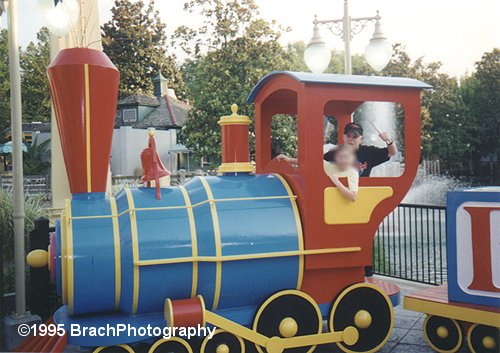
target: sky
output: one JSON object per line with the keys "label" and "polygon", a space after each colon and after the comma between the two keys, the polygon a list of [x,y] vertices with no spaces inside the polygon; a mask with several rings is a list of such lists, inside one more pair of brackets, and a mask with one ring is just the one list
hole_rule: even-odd
{"label": "sky", "polygon": [[[473,71],[474,63],[479,60],[484,52],[490,51],[495,47],[500,47],[500,0],[349,0],[350,17],[374,16],[379,9],[382,18],[381,22],[383,31],[391,43],[403,43],[413,60],[423,55],[426,61],[439,61],[443,63],[442,71],[455,76],[461,76]],[[263,17],[268,20],[274,19],[285,27],[290,27],[291,31],[283,35],[282,39],[283,44],[296,41],[308,42],[312,35],[312,21],[316,13],[319,19],[335,19],[343,17],[343,0],[256,0]],[[179,26],[185,24],[196,25],[201,19],[182,10],[184,0],[156,0],[156,5],[162,19],[167,24],[167,34],[171,34]],[[36,0],[18,0],[20,5],[19,34],[20,43],[24,46],[31,41],[36,39],[36,33],[41,25],[41,20],[37,14]],[[351,45],[351,53],[363,53],[373,33],[373,24],[369,24],[362,33],[354,36]],[[98,1],[101,23],[110,19],[111,15],[110,10],[115,0],[84,0],[88,1]],[[341,39],[332,35],[324,28],[322,34],[332,48],[338,50],[343,50],[343,43]],[[5,13],[0,20],[0,27],[6,27]],[[179,58],[183,59],[183,53],[178,49],[174,49]]]}

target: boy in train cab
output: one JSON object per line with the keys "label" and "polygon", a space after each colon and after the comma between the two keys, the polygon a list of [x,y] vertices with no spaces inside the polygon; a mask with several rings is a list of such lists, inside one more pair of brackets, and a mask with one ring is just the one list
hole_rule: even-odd
{"label": "boy in train cab", "polygon": [[[359,175],[356,167],[356,155],[354,147],[347,144],[338,145],[330,151],[333,155],[333,162],[324,161],[324,168],[325,172],[329,177],[345,198],[353,202],[356,201],[356,196],[358,191]],[[339,180],[340,177],[346,177],[348,182],[348,187],[344,186]]]}

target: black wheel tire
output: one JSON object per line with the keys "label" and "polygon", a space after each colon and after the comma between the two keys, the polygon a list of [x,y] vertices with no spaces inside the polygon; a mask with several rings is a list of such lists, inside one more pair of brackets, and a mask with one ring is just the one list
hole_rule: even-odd
{"label": "black wheel tire", "polygon": [[[357,342],[352,345],[348,345],[342,341],[338,343],[339,348],[348,353],[374,352],[380,349],[387,341],[391,335],[394,322],[394,313],[392,305],[387,295],[378,287],[374,285],[366,283],[360,283],[351,286],[344,290],[334,301],[330,312],[329,321],[329,325],[330,331],[334,332],[342,331],[350,326],[354,327],[358,330],[359,336]],[[362,310],[368,312],[371,318],[371,323],[367,328],[358,327],[355,322],[356,314]]]}
{"label": "black wheel tire", "polygon": [[462,331],[457,321],[448,318],[437,316],[428,315],[424,322],[424,335],[430,346],[435,350],[442,353],[453,353],[458,351],[462,345],[463,338],[462,335]]}
{"label": "black wheel tire", "polygon": [[227,348],[227,352],[232,353],[245,353],[245,344],[243,340],[239,337],[229,332],[222,330],[217,329],[211,339],[208,336],[203,340],[200,351],[202,353],[218,353],[226,351],[226,349],[220,350],[221,346],[225,346]]}
{"label": "black wheel tire", "polygon": [[499,328],[479,324],[475,324],[470,327],[468,331],[467,338],[468,345],[472,353],[498,353],[500,349],[500,332]]}
{"label": "black wheel tire", "polygon": [[[277,293],[270,297],[261,305],[255,317],[254,322],[253,329],[258,332],[268,337],[283,337],[280,333],[279,326],[283,319],[288,318],[292,318],[297,324],[297,331],[295,336],[318,334],[322,332],[322,317],[319,308],[313,299],[305,293],[295,290],[287,290]],[[310,353],[314,350],[316,346],[308,346],[284,349],[284,353]],[[257,350],[261,353],[268,353],[265,348],[256,345]]]}
{"label": "black wheel tire", "polygon": [[194,353],[191,347],[187,341],[181,338],[175,337],[167,339],[160,339],[153,344],[147,353]]}

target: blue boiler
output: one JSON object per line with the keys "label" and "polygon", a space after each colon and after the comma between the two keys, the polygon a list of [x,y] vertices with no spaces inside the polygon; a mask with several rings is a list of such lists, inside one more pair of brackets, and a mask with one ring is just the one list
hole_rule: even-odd
{"label": "blue boiler", "polygon": [[[253,175],[241,174],[216,177],[196,177],[183,186],[161,188],[161,200],[155,199],[155,188],[132,188],[123,190],[113,198],[105,198],[103,194],[73,195],[73,200],[69,201],[57,227],[55,260],[58,289],[63,298],[65,315],[74,319],[81,314],[116,312],[129,317],[138,314],[163,313],[165,298],[174,300],[199,295],[203,296],[207,309],[221,313],[233,313],[232,319],[238,320],[237,308],[257,307],[272,294],[283,289],[300,288],[303,269],[303,240],[299,214],[295,199],[285,180],[277,175]],[[242,316],[240,321],[251,320]]]}

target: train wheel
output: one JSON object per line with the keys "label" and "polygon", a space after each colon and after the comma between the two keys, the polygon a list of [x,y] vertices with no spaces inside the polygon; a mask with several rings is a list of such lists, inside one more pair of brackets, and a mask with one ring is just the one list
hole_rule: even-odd
{"label": "train wheel", "polygon": [[245,344],[243,340],[239,337],[229,332],[223,330],[217,329],[211,339],[207,336],[202,343],[200,353],[245,353]]}
{"label": "train wheel", "polygon": [[129,345],[123,344],[122,345],[108,346],[101,346],[97,348],[92,352],[95,353],[121,353],[126,352],[131,353],[135,353],[135,352]]}
{"label": "train wheel", "polygon": [[462,344],[462,331],[457,321],[448,318],[430,315],[428,315],[424,322],[424,335],[430,346],[438,352],[445,353],[453,353],[458,351]]}
{"label": "train wheel", "polygon": [[172,337],[168,339],[160,339],[155,342],[151,347],[147,353],[194,353],[191,347],[187,341],[181,338],[177,337]]}
{"label": "train wheel", "polygon": [[346,342],[339,342],[338,345],[344,352],[366,352],[375,352],[381,348],[388,340],[392,331],[394,320],[394,313],[392,305],[387,295],[378,287],[374,285],[365,283],[360,283],[351,286],[344,290],[335,300],[332,307],[329,318],[329,327],[332,332],[342,331],[350,326],[354,327],[358,330],[359,338],[354,344],[350,345]]}
{"label": "train wheel", "polygon": [[[322,333],[322,317],[319,308],[313,299],[305,293],[294,290],[287,290],[277,293],[267,299],[261,306],[258,311],[254,320],[253,329],[258,332],[270,338],[275,337],[290,338],[290,337]],[[284,353],[309,353],[313,351],[316,346],[307,346],[305,347],[289,348],[284,350]],[[265,348],[256,345],[257,350],[261,353],[267,353]]]}
{"label": "train wheel", "polygon": [[467,338],[468,345],[472,353],[495,353],[499,352],[500,334],[499,329],[495,327],[477,324],[475,324],[470,327],[468,331]]}

